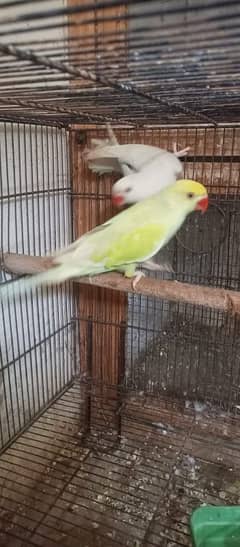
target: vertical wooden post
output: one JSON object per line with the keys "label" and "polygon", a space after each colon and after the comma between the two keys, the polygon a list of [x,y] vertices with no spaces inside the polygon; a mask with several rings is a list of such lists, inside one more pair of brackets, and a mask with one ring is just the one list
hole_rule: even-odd
{"label": "vertical wooden post", "polygon": [[[121,333],[120,324],[126,320],[127,308],[127,297],[123,294],[108,290],[87,286],[80,292],[78,285],[76,284],[75,290],[79,297],[80,334],[81,356],[81,373],[87,373],[88,353],[87,349],[88,345],[87,341],[88,323],[90,317],[93,321],[92,378],[105,384],[117,384],[119,376],[119,358]],[[82,147],[79,143],[77,131],[73,131],[70,144],[71,150],[73,197],[73,208],[75,235],[77,237],[109,218],[113,215],[110,198],[111,184],[110,179],[106,179],[104,185],[110,197],[98,199],[99,187],[100,183],[96,176],[83,164],[81,156]]]}
{"label": "vertical wooden post", "polygon": [[[80,293],[77,283],[75,289],[78,301],[78,308],[80,320],[80,344],[81,374],[88,374],[88,344],[89,318],[93,321],[92,336],[92,359],[91,374],[93,379],[98,383],[116,385],[119,379],[119,367],[122,367],[122,336],[120,325],[126,320],[128,305],[127,296],[110,290],[87,287]],[[74,228],[75,238],[111,217],[114,213],[112,209],[110,197],[111,191],[111,179],[106,176],[103,184],[83,163],[81,155],[83,147],[79,142],[77,129],[83,130],[84,126],[80,128],[73,128],[70,143],[72,174]],[[98,23],[95,10],[91,13],[74,15],[69,18],[69,22],[75,24],[69,27],[69,38],[76,40],[72,48],[79,46],[79,52],[86,43],[91,52],[88,56],[84,55],[84,64],[88,57],[92,70],[97,70],[98,66],[97,48],[99,36],[104,44],[104,34],[108,31],[112,32],[126,29],[126,22],[118,20]],[[116,16],[126,10],[126,6],[114,8],[108,8],[98,12],[99,18],[103,15]],[[109,194],[109,198],[98,198],[99,190],[104,185],[104,193]],[[81,26],[81,20],[88,18],[95,18],[95,22]],[[70,84],[75,88],[80,88],[84,82],[76,80]],[[70,6],[78,5],[80,0],[67,0]],[[69,58],[71,61],[71,42],[69,42]],[[83,57],[79,56],[80,65]],[[82,0],[82,4],[89,2]],[[76,63],[76,52],[74,58]]]}

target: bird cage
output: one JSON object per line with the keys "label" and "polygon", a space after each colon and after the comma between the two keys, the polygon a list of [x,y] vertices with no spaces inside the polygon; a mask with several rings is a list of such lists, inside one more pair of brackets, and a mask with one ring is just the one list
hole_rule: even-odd
{"label": "bird cage", "polygon": [[119,274],[111,273],[32,291],[31,295],[0,303],[0,488],[0,545],[7,547],[35,546],[88,547],[95,546],[168,547],[191,546],[189,520],[193,510],[202,505],[234,505],[239,503],[240,320],[240,180],[239,39],[240,7],[238,1],[204,0],[147,0],[50,0],[46,1],[4,0],[0,1],[0,214],[1,284],[49,268],[52,254],[117,213],[112,205],[111,188],[118,175],[93,173],[84,158],[84,151],[93,139],[107,138],[106,124],[110,124],[119,143],[145,143],[167,149],[191,147],[183,160],[185,177],[201,181],[209,191],[210,205],[205,215],[191,214],[177,234],[156,258],[169,260],[174,272],[152,272],[133,289],[130,281]]}

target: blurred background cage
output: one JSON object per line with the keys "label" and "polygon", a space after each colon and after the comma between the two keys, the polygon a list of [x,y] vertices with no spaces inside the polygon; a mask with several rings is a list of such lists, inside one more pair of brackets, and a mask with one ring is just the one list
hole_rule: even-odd
{"label": "blurred background cage", "polygon": [[[191,545],[188,516],[199,504],[240,504],[240,434],[238,413],[240,408],[240,316],[203,301],[203,305],[148,296],[70,282],[57,288],[40,289],[0,308],[1,329],[0,378],[0,546],[89,546],[172,547]],[[46,1],[2,0],[0,4],[0,213],[1,283],[11,279],[9,260],[16,254],[43,256],[69,244],[74,238],[112,216],[111,185],[118,177],[94,175],[83,161],[82,152],[93,137],[106,138],[106,122],[110,122],[120,143],[141,142],[172,150],[175,141],[179,148],[192,147],[184,162],[185,175],[205,183],[212,203],[206,215],[193,214],[159,257],[170,260],[175,274],[150,274],[149,278],[176,280],[198,286],[240,291],[240,171],[239,40],[240,6],[237,0],[182,0],[141,2],[137,0],[50,0]]]}

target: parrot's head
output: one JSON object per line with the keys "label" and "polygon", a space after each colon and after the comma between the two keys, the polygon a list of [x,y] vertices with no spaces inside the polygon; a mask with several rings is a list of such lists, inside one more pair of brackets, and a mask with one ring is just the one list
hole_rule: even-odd
{"label": "parrot's head", "polygon": [[209,202],[208,199],[208,194],[206,188],[199,182],[187,179],[182,180],[178,180],[173,186],[169,188],[169,191],[174,193],[177,198],[178,203],[181,202],[186,210],[189,213],[195,210],[199,210],[203,213],[207,210]]}
{"label": "parrot's head", "polygon": [[181,179],[183,175],[183,168],[181,163],[178,158],[174,156],[174,154],[167,152],[159,154],[155,159],[151,161],[150,167],[147,163],[146,168],[139,172],[130,174],[122,178],[113,185],[112,190],[112,200],[114,205],[118,207],[137,203],[157,193],[162,189],[171,185],[178,179]]}
{"label": "parrot's head", "polygon": [[122,178],[113,185],[112,190],[112,201],[114,206],[119,207],[126,205],[134,204],[141,201],[145,199],[151,195],[151,186],[146,184],[146,178],[139,173],[135,173],[126,176]]}

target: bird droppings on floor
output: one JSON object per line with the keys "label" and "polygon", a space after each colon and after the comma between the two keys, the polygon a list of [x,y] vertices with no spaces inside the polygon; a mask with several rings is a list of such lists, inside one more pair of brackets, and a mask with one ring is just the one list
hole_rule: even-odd
{"label": "bird droppings on floor", "polygon": [[196,421],[196,405],[179,405],[168,399],[132,396],[126,394],[119,413],[119,400],[106,392],[104,396],[93,390],[91,412],[91,421],[83,434],[79,437],[84,411],[84,391],[78,383],[71,388],[1,455],[0,462],[1,504],[0,509],[0,545],[15,547],[30,545],[76,547],[81,540],[81,547],[124,545],[128,547],[177,546],[190,546],[189,518],[194,508],[208,504],[236,504],[240,502],[240,437],[239,418],[221,416],[221,411],[208,407],[208,413],[200,412]]}

